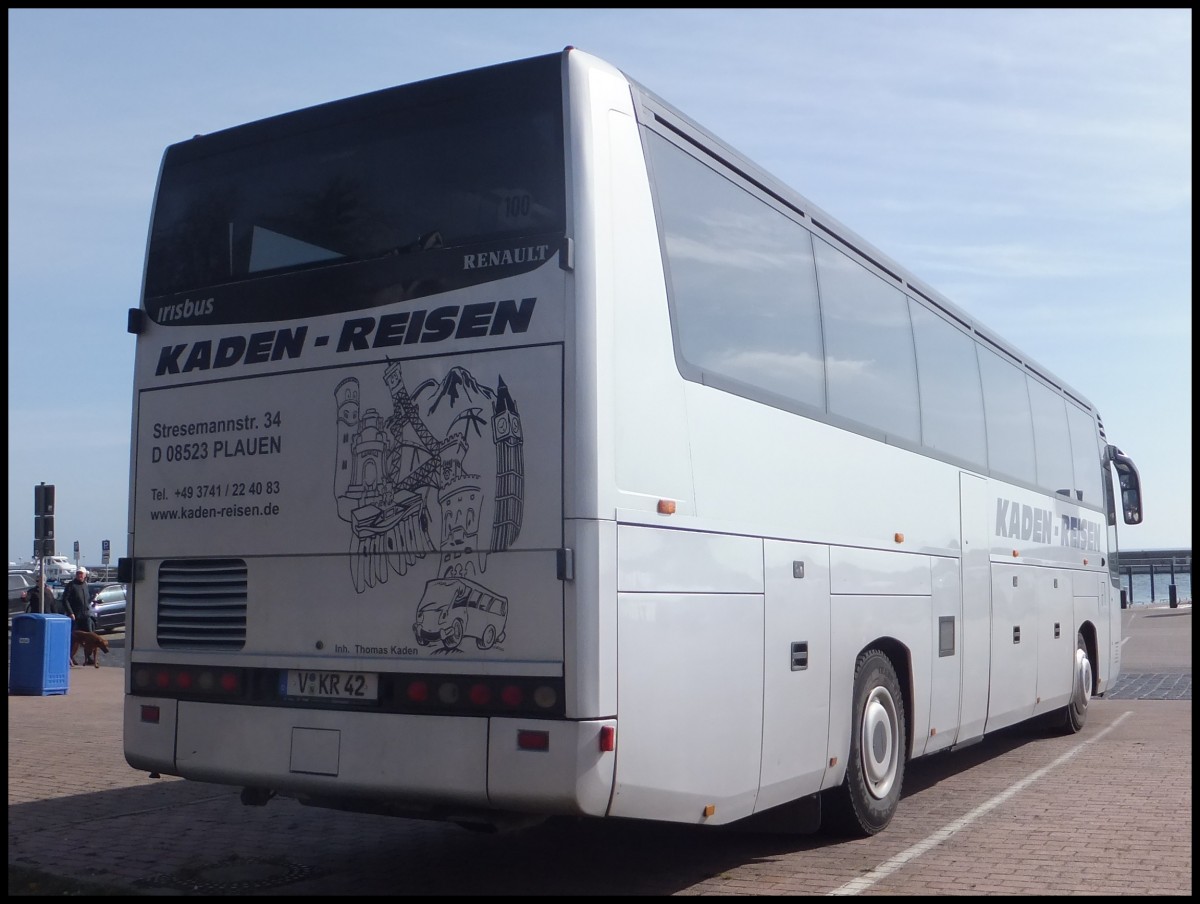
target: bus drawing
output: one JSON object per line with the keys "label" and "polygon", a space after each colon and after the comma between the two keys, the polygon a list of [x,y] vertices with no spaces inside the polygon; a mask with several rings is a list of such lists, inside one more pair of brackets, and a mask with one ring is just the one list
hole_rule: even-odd
{"label": "bus drawing", "polygon": [[440,642],[446,652],[458,649],[465,638],[473,638],[479,650],[487,650],[504,641],[508,607],[508,599],[466,578],[443,578],[428,581],[417,609],[413,630],[417,643],[424,646]]}

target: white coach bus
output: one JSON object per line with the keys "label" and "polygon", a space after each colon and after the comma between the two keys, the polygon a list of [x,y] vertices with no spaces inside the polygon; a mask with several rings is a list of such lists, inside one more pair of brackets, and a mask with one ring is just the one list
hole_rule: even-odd
{"label": "white coach bus", "polygon": [[1119,673],[1120,619],[1116,524],[1142,520],[1138,471],[1107,438],[1094,405],[889,258],[611,65],[569,46],[563,52],[438,78],[298,111],[173,144],[163,155],[149,235],[142,303],[128,318],[136,343],[129,539],[119,578],[130,586],[124,744],[133,768],[240,787],[247,805],[282,795],[312,805],[504,827],[555,814],[871,834],[884,829],[898,805],[907,760],[969,744],[996,729],[1039,716],[1073,732]]}

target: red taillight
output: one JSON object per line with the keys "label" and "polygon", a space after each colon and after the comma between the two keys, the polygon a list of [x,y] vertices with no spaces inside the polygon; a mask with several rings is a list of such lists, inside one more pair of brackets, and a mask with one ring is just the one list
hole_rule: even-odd
{"label": "red taillight", "polygon": [[615,726],[601,726],[599,738],[599,748],[601,752],[611,752],[615,750]]}
{"label": "red taillight", "polygon": [[544,751],[548,751],[549,747],[549,731],[518,730],[517,735],[517,743],[518,749],[525,750]]}
{"label": "red taillight", "polygon": [[468,695],[471,702],[476,705],[482,706],[490,702],[492,695],[491,689],[486,684],[480,683],[476,683],[470,687]]}
{"label": "red taillight", "polygon": [[133,669],[132,686],[135,691],[144,693],[169,692],[173,690],[181,694],[239,694],[242,689],[242,677],[240,671],[236,670],[222,672],[209,668],[183,667],[159,667],[137,666]]}
{"label": "red taillight", "polygon": [[423,703],[429,698],[429,685],[424,681],[418,680],[409,684],[406,691],[406,696],[410,701],[418,703]]}
{"label": "red taillight", "polygon": [[156,705],[142,705],[140,708],[142,722],[154,724],[158,724],[160,720],[160,708]]}
{"label": "red taillight", "polygon": [[517,685],[506,685],[501,689],[500,698],[504,704],[511,707],[517,707],[522,703],[524,696],[522,690]]}

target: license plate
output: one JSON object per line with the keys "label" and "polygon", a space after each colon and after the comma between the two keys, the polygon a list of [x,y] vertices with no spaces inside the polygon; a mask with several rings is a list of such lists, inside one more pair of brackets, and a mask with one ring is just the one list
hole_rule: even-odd
{"label": "license plate", "polygon": [[378,676],[373,673],[363,673],[299,670],[289,670],[286,674],[286,684],[283,690],[285,697],[313,699],[336,699],[350,701],[367,702],[378,701]]}

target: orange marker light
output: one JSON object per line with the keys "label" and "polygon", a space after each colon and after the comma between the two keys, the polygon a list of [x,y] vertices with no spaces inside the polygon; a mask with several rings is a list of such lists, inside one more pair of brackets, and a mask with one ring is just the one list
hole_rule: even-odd
{"label": "orange marker light", "polygon": [[676,509],[676,503],[674,500],[660,499],[657,504],[657,511],[659,514],[670,515],[675,513]]}

